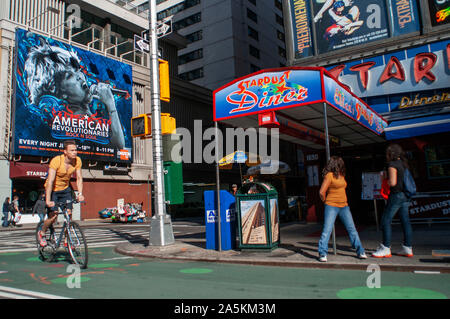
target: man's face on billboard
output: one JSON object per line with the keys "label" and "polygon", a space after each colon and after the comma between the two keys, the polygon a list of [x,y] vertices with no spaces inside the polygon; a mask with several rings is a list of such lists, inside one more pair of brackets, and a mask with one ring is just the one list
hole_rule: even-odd
{"label": "man's face on billboard", "polygon": [[69,104],[81,105],[85,104],[89,102],[89,88],[86,81],[85,75],[81,71],[67,70],[63,76],[61,81],[59,85],[64,99],[68,101]]}

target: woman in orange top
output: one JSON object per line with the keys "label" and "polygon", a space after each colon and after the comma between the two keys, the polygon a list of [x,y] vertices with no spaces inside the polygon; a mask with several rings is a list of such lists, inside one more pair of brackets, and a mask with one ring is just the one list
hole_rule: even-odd
{"label": "woman in orange top", "polygon": [[356,249],[357,257],[365,260],[367,257],[361,243],[357,230],[356,230],[348,204],[345,190],[347,185],[345,178],[345,167],[343,159],[337,156],[332,156],[323,171],[324,180],[322,184],[319,192],[321,200],[325,202],[324,223],[323,230],[321,236],[318,249],[319,255],[319,261],[323,262],[327,262],[328,244],[333,226],[338,215],[346,228],[349,235],[352,247]]}

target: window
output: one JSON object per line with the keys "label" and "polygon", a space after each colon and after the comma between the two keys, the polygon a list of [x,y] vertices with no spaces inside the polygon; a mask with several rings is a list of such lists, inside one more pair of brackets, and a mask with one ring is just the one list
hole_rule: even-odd
{"label": "window", "polygon": [[253,64],[250,64],[250,72],[252,73],[256,72],[260,70],[260,67],[257,66]]}
{"label": "window", "polygon": [[286,50],[283,48],[279,46],[278,47],[278,53],[281,57],[286,58]]}
{"label": "window", "polygon": [[279,31],[278,29],[277,31],[277,38],[283,42],[285,42],[285,37],[284,33]]}
{"label": "window", "polygon": [[283,8],[281,0],[274,0],[274,4],[276,8],[278,8],[281,12],[283,9]]}
{"label": "window", "polygon": [[248,36],[256,40],[257,41],[259,41],[259,35],[257,31],[249,26],[248,27]]}
{"label": "window", "polygon": [[429,179],[448,178],[450,177],[450,145],[445,145],[440,144],[440,145],[427,146],[425,149],[425,153],[427,170],[428,177]]}
{"label": "window", "polygon": [[165,10],[158,13],[157,16],[157,20],[161,20],[165,18],[176,14],[177,13],[199,4],[200,4],[200,0],[186,0],[182,2]]}
{"label": "window", "polygon": [[256,6],[256,0],[249,0],[249,2]]}
{"label": "window", "polygon": [[173,30],[176,31],[177,31],[188,26],[195,24],[201,21],[201,12],[195,14],[173,23]]}
{"label": "window", "polygon": [[202,40],[202,30],[200,30],[193,33],[186,35],[185,37],[188,41],[190,43],[196,42],[197,41]]}
{"label": "window", "polygon": [[203,68],[199,68],[199,69],[192,70],[181,74],[179,76],[182,80],[191,81],[196,79],[201,78],[204,76],[203,73]]}
{"label": "window", "polygon": [[248,8],[247,9],[247,17],[252,20],[256,23],[258,22],[257,19],[258,21],[257,17],[257,14]]}
{"label": "window", "polygon": [[255,47],[251,45],[249,45],[249,51],[250,55],[251,55],[259,59],[260,57],[260,53],[259,49],[258,49]]}
{"label": "window", "polygon": [[275,13],[276,21],[278,24],[284,27],[284,22],[282,17]]}
{"label": "window", "polygon": [[200,59],[203,57],[203,49],[199,49],[194,51],[178,56],[178,64],[180,65],[185,64],[192,61]]}

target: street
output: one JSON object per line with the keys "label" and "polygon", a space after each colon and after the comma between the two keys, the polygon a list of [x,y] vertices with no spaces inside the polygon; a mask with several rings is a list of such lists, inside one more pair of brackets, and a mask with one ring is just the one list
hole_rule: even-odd
{"label": "street", "polygon": [[[0,256],[0,298],[32,298],[45,299],[50,298],[111,299],[205,299],[205,305],[208,299],[253,299],[257,300],[308,299],[446,299],[450,297],[450,274],[443,274],[382,271],[375,281],[373,271],[257,266],[185,261],[162,260],[147,258],[138,258],[119,254],[114,251],[114,246],[123,241],[141,241],[148,237],[148,225],[113,225],[115,226],[85,228],[89,246],[89,265],[87,270],[79,270],[71,264],[68,255],[62,250],[55,262],[47,263],[40,260],[34,245],[33,231],[27,230],[0,232],[1,251]],[[183,236],[188,233],[192,234],[201,230],[201,226],[183,225],[174,225],[175,236]],[[272,310],[268,304],[267,309]]]}

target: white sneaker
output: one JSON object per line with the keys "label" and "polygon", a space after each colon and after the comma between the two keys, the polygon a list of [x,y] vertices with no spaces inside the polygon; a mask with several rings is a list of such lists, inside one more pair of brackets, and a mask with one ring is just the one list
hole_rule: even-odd
{"label": "white sneaker", "polygon": [[380,246],[377,250],[377,251],[372,254],[372,257],[379,258],[388,258],[392,257],[390,248],[386,247],[382,244],[380,244]]}
{"label": "white sneaker", "polygon": [[327,262],[327,256],[320,256],[319,259],[320,262]]}
{"label": "white sneaker", "polygon": [[362,259],[367,259],[367,255],[364,253],[357,256],[359,257],[357,258]]}
{"label": "white sneaker", "polygon": [[397,255],[402,256],[409,257],[413,257],[412,247],[409,247],[402,245],[402,249],[397,253]]}

